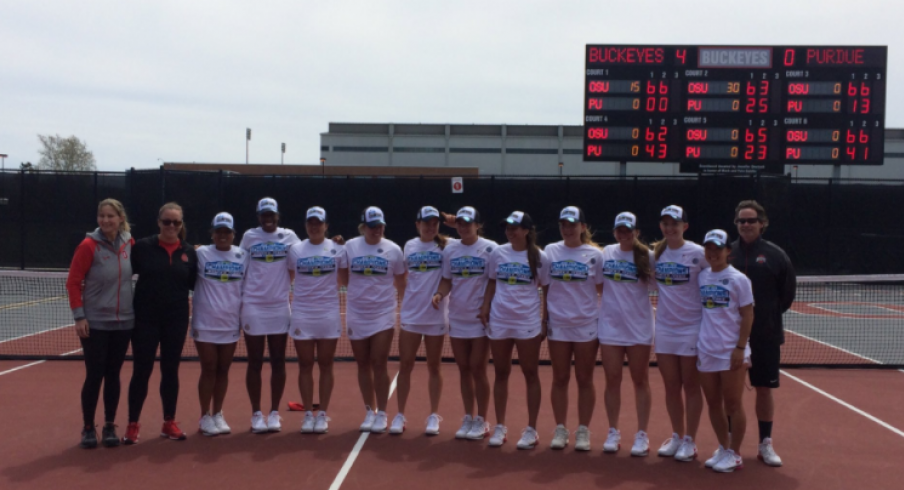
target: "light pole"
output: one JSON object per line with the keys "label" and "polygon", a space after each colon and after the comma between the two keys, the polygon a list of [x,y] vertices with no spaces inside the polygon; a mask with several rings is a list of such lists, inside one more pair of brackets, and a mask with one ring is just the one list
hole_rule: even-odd
{"label": "light pole", "polygon": [[558,164],[559,172],[559,174],[560,178],[563,174],[563,171],[564,163],[560,161]]}
{"label": "light pole", "polygon": [[324,175],[325,175],[325,166],[326,158],[322,157],[320,158],[321,168],[321,174]]}
{"label": "light pole", "polygon": [[0,154],[0,160],[2,160],[2,170],[6,171],[5,170],[5,158],[9,156],[6,154]]}
{"label": "light pole", "polygon": [[284,155],[286,151],[286,145],[285,143],[281,143],[281,165],[284,164]]}
{"label": "light pole", "polygon": [[793,167],[794,175],[794,179],[796,183],[798,179],[798,167],[799,166],[795,165]]}
{"label": "light pole", "polygon": [[246,128],[246,164],[250,163],[249,162],[249,143],[251,139],[252,130],[250,128]]}

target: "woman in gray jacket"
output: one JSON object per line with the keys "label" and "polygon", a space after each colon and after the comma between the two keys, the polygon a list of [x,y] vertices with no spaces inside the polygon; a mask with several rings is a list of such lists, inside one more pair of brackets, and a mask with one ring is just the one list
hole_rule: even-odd
{"label": "woman in gray jacket", "polygon": [[76,249],[70,268],[66,285],[78,335],[83,349],[86,368],[86,376],[81,395],[84,424],[80,447],[91,448],[98,446],[94,418],[102,383],[104,391],[105,423],[102,430],[102,443],[108,447],[118,446],[120,442],[115,430],[114,420],[120,397],[120,371],[126,355],[134,323],[130,258],[133,241],[123,205],[113,198],[99,202],[97,214],[98,228],[86,236]]}

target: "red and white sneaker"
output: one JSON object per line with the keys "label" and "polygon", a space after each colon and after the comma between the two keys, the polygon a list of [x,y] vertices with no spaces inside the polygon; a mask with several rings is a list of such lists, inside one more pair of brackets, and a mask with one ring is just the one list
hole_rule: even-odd
{"label": "red and white sneaker", "polygon": [[173,440],[184,440],[187,438],[183,431],[178,427],[177,422],[170,420],[164,422],[162,427],[160,437],[167,438]]}
{"label": "red and white sneaker", "polygon": [[713,468],[714,471],[722,473],[729,473],[734,471],[743,469],[743,461],[740,455],[736,453],[732,450],[728,448],[724,453],[722,458],[717,462]]}
{"label": "red and white sneaker", "polygon": [[123,437],[122,441],[124,445],[133,445],[138,443],[139,441],[140,424],[137,422],[130,422],[127,427],[126,433]]}

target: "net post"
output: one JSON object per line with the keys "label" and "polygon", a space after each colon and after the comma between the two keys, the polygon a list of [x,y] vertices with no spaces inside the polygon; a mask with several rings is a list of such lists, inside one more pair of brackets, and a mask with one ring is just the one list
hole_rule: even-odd
{"label": "net post", "polygon": [[24,270],[26,266],[25,252],[26,250],[26,235],[25,214],[25,196],[27,195],[25,191],[26,183],[26,177],[24,169],[20,171],[19,217],[20,233],[20,269]]}

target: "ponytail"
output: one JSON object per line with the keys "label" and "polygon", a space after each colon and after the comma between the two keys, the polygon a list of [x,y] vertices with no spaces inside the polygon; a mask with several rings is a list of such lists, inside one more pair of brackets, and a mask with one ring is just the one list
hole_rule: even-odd
{"label": "ponytail", "polygon": [[587,224],[584,229],[581,233],[580,237],[582,244],[589,245],[600,249],[599,244],[593,241],[592,237],[594,233]]}
{"label": "ponytail", "polygon": [[655,259],[658,261],[666,249],[667,245],[665,238],[659,241],[652,244],[654,252]]}
{"label": "ponytail", "polygon": [[633,249],[634,262],[636,267],[639,281],[646,282],[653,276],[649,255],[650,250],[648,246],[641,241],[635,235]]}
{"label": "ponytail", "polygon": [[528,235],[526,237],[526,244],[528,260],[532,279],[538,278],[537,270],[541,264],[539,264],[540,260],[540,249],[537,245],[537,233],[535,227],[532,226],[529,231]]}
{"label": "ponytail", "polygon": [[445,250],[444,249],[448,242],[448,236],[441,234],[438,233],[434,238],[434,242],[438,245],[441,250]]}

